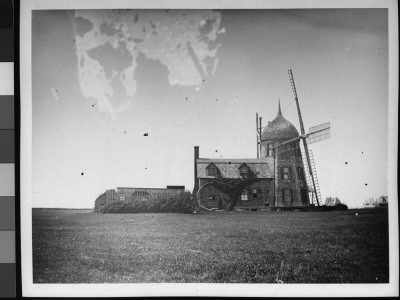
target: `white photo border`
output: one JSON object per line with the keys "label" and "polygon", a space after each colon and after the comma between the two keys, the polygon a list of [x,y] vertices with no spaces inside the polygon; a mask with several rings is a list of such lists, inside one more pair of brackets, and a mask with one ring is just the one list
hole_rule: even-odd
{"label": "white photo border", "polygon": [[[397,182],[398,122],[398,5],[396,0],[284,0],[277,1],[239,0],[199,0],[195,1],[183,0],[117,0],[113,1],[103,0],[21,0],[20,7],[20,61],[21,115],[20,190],[21,226],[21,259],[22,293],[23,297],[86,297],[169,296],[223,296],[242,297],[246,296],[277,297],[360,297],[399,296],[399,263]],[[389,30],[388,34],[389,46],[389,111],[388,146],[389,224],[389,238],[390,283],[386,284],[291,284],[287,285],[273,284],[222,284],[188,283],[105,284],[33,284],[32,255],[32,96],[32,10],[97,9],[128,9],[126,8],[143,9],[205,9],[261,9],[350,8],[388,8]]]}

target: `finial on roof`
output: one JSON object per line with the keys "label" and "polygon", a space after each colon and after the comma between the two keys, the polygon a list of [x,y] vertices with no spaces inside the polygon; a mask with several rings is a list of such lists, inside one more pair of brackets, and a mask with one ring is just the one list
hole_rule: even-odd
{"label": "finial on roof", "polygon": [[280,101],[279,99],[278,110],[278,115],[282,115],[281,110]]}

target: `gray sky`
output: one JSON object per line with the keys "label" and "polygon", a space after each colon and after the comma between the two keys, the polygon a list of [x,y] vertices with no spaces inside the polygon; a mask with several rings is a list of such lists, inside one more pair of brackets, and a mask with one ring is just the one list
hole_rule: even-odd
{"label": "gray sky", "polygon": [[[351,207],[360,207],[365,199],[387,194],[388,96],[388,21],[386,9],[259,10],[193,11],[183,15],[181,11],[132,11],[119,14],[92,10],[90,14],[61,11],[34,11],[32,23],[33,151],[33,207],[93,207],[95,198],[107,189],[119,186],[144,187],[164,187],[168,185],[184,185],[189,189],[193,188],[193,146],[200,145],[200,157],[217,158],[256,158],[255,112],[263,117],[264,126],[276,116],[279,98],[284,117],[300,129],[287,70],[292,68],[306,129],[330,121],[332,138],[312,145],[322,197],[336,196]],[[121,25],[121,36],[102,24],[105,19]],[[133,24],[126,26],[128,18]],[[96,27],[103,30],[96,34]]]}

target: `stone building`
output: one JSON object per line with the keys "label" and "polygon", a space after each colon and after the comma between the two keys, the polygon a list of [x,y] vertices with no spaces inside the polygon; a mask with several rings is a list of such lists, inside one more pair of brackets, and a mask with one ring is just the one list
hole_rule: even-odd
{"label": "stone building", "polygon": [[119,201],[125,201],[134,200],[137,198],[155,198],[165,196],[170,196],[179,194],[185,190],[185,186],[168,186],[165,188],[146,188],[124,187],[118,187],[116,192]]}
{"label": "stone building", "polygon": [[111,189],[107,190],[99,196],[97,198],[95,201],[94,213],[99,213],[105,205],[118,201],[128,203],[140,199],[148,199],[167,198],[171,196],[175,196],[180,194],[185,191],[185,186],[169,185],[165,188],[147,188],[125,187],[117,187],[117,189]]}
{"label": "stone building", "polygon": [[[229,202],[235,201],[235,208],[258,209],[269,207],[273,209],[291,209],[310,205],[299,139],[290,142],[280,146],[283,142],[298,138],[299,134],[295,126],[284,118],[279,105],[278,113],[275,119],[264,128],[261,135],[261,154],[259,159],[225,159],[199,158],[199,147],[195,146],[194,170],[195,168],[194,196],[198,195],[197,201],[204,207],[208,209],[224,209]],[[224,191],[209,183],[217,178],[224,179],[233,179],[246,178],[251,175],[254,180],[245,188],[241,192],[236,199],[231,199]]]}

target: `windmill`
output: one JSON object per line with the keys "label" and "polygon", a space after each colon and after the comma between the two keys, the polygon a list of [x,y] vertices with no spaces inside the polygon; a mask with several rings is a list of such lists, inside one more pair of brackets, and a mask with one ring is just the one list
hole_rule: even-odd
{"label": "windmill", "polygon": [[288,140],[276,145],[273,147],[275,154],[277,154],[293,149],[294,141],[301,139],[303,140],[304,151],[308,168],[309,176],[311,180],[313,187],[312,193],[316,200],[318,206],[320,206],[319,200],[320,197],[319,192],[319,188],[315,171],[315,167],[312,165],[313,161],[312,152],[308,148],[308,144],[314,143],[323,140],[330,138],[330,122],[318,125],[310,128],[307,134],[305,132],[298,98],[293,76],[291,68],[288,72],[292,88],[295,98],[299,120],[300,125],[301,135],[293,139]]}

